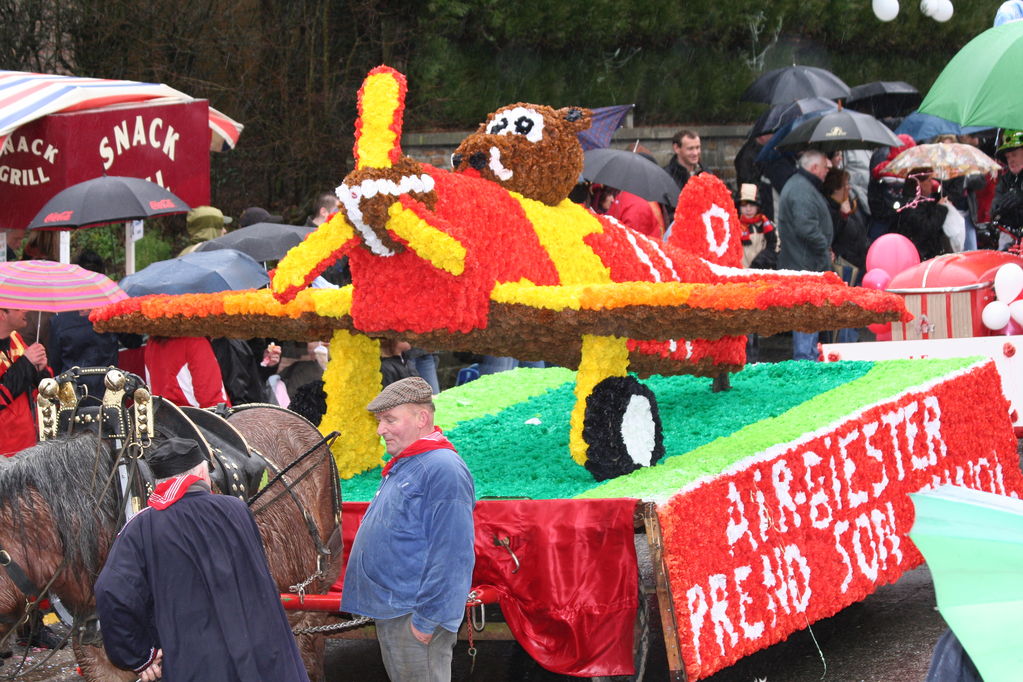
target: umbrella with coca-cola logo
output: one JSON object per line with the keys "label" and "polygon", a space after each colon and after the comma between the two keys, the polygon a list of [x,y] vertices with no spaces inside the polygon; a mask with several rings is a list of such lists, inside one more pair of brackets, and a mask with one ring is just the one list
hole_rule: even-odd
{"label": "umbrella with coca-cola logo", "polygon": [[185,213],[191,208],[173,193],[157,184],[140,178],[116,176],[103,176],[73,185],[59,192],[46,203],[29,225],[27,229],[71,229],[144,219],[156,216]]}

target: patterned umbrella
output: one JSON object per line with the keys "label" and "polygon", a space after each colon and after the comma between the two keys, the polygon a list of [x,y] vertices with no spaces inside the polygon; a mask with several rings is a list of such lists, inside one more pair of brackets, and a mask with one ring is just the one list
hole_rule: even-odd
{"label": "patterned umbrella", "polygon": [[886,168],[886,172],[905,178],[914,168],[931,168],[936,179],[943,180],[970,174],[996,174],[1000,169],[1000,165],[973,145],[954,143],[939,143],[918,145],[904,151],[892,160]]}
{"label": "patterned umbrella", "polygon": [[127,295],[117,284],[102,274],[89,271],[77,265],[41,260],[0,262],[0,308],[48,312],[60,312],[89,309],[126,299]]}

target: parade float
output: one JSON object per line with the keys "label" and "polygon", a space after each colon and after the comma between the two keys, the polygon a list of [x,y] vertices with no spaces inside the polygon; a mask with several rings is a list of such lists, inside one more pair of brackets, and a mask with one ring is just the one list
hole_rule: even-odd
{"label": "parade float", "polygon": [[[325,384],[328,407],[319,429],[342,432],[332,444],[345,495],[343,532],[349,541],[377,483],[384,452],[365,406],[380,389],[379,338],[400,337],[425,348],[477,352],[548,361],[560,367],[490,376],[438,395],[438,418],[472,470],[481,499],[476,510],[477,556],[472,604],[499,602],[508,630],[544,668],[575,676],[643,675],[638,633],[645,617],[634,542],[638,529],[652,550],[656,595],[673,679],[700,679],[864,597],[922,561],[906,534],[913,517],[908,494],[948,481],[1014,496],[1023,490],[1011,424],[997,415],[978,430],[971,411],[976,404],[1004,404],[992,362],[974,359],[901,362],[755,365],[744,369],[744,334],[840,328],[909,320],[901,298],[881,291],[847,287],[832,273],[742,271],[738,220],[727,188],[709,173],[691,179],[681,196],[670,241],[656,242],[566,200],[583,164],[575,133],[588,125],[587,110],[516,104],[497,110],[456,151],[452,173],[403,157],[399,144],[406,86],[403,75],[382,66],[370,72],[360,92],[354,168],[337,190],[343,208],[280,262],[269,290],[129,299],[92,314],[97,329],[174,336],[206,335],[331,341]],[[337,291],[305,288],[319,273],[342,256],[348,256],[354,284]],[[732,390],[713,394],[705,377],[733,371]],[[470,624],[466,636],[487,637]]]}

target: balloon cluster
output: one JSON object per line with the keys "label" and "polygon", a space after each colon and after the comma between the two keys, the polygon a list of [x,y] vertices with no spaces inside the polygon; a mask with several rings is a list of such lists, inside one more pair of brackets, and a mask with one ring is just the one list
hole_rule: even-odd
{"label": "balloon cluster", "polygon": [[[913,243],[903,235],[895,233],[889,233],[878,238],[869,248],[866,257],[866,270],[862,282],[862,286],[879,290],[885,290],[893,277],[903,271],[920,263],[919,253]],[[891,340],[891,323],[867,325],[869,330],[875,335],[876,340],[883,341]]]}
{"label": "balloon cluster", "polygon": [[[920,0],[920,11],[925,15],[939,22],[946,22],[953,16],[954,10],[951,0]],[[872,0],[872,9],[879,20],[887,22],[895,19],[899,12],[899,0]]]}
{"label": "balloon cluster", "polygon": [[1010,263],[1000,267],[995,275],[994,282],[995,300],[987,304],[982,311],[981,318],[985,327],[997,333],[1008,335],[1015,335],[1023,332],[1023,299],[1019,298],[1023,290],[1023,268],[1016,264]]}

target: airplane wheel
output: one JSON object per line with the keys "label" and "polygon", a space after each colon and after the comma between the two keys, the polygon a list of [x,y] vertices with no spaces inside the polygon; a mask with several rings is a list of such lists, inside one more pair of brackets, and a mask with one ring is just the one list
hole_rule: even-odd
{"label": "airplane wheel", "polygon": [[616,477],[656,463],[664,454],[663,435],[656,399],[652,391],[632,376],[610,377],[597,384],[587,400],[584,418],[583,438],[589,447],[585,466],[598,481]]}

